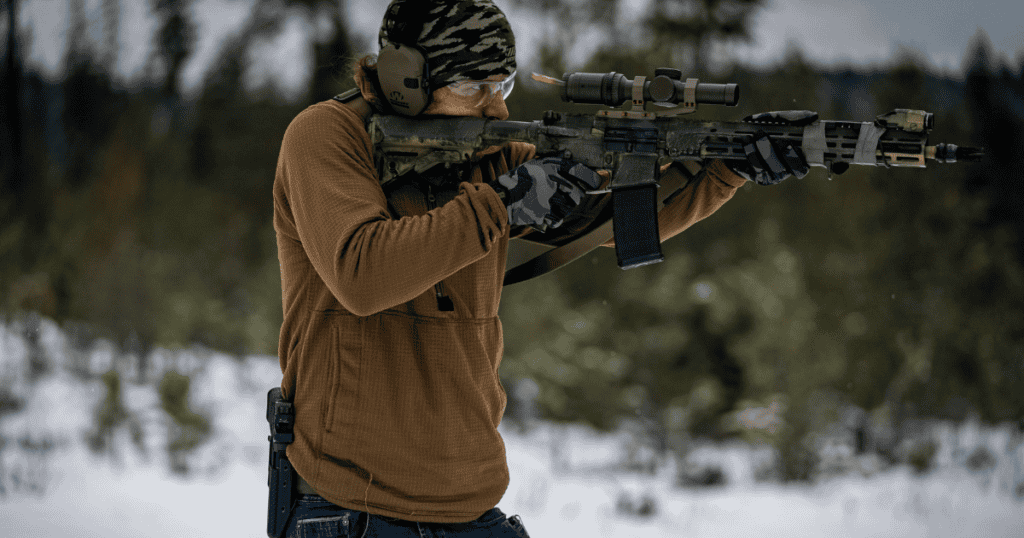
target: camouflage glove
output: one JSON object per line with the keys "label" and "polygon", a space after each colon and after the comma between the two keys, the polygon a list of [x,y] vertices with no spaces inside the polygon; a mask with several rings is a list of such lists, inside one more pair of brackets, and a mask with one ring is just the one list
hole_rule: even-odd
{"label": "camouflage glove", "polygon": [[529,225],[542,231],[560,226],[567,215],[581,202],[586,190],[597,188],[602,180],[595,171],[575,161],[554,157],[547,157],[529,161],[509,171],[490,184],[502,199],[507,209],[509,225]]}
{"label": "camouflage glove", "polygon": [[809,172],[809,165],[800,150],[787,142],[777,142],[762,131],[745,142],[744,149],[747,156],[747,161],[727,161],[727,165],[733,172],[749,181],[754,181],[761,185],[774,185],[791,176],[803,177]]}
{"label": "camouflage glove", "polygon": [[[774,185],[793,175],[800,179],[809,172],[809,165],[801,151],[787,142],[778,142],[763,132],[759,132],[754,136],[748,139],[743,147],[748,161],[727,161],[727,166],[739,176],[762,185]],[[808,111],[784,111],[758,114],[744,118],[744,121],[754,123],[773,123],[800,126],[810,124],[817,120],[818,114]]]}

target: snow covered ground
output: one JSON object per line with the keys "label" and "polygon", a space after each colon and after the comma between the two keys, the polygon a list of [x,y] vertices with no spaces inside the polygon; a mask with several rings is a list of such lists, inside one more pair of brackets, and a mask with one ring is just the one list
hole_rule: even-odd
{"label": "snow covered ground", "polygon": [[[265,535],[267,491],[265,393],[281,379],[276,357],[256,356],[240,360],[206,351],[154,352],[141,376],[136,361],[118,359],[111,346],[95,345],[79,350],[51,321],[40,320],[35,358],[20,322],[0,327],[0,436],[7,441],[0,451],[0,535],[23,537],[252,537]],[[651,476],[620,470],[626,436],[600,434],[583,427],[540,424],[525,434],[503,426],[513,480],[500,506],[508,514],[520,514],[533,538],[576,536],[639,537],[904,537],[1024,537],[1024,506],[1016,489],[1023,479],[1024,450],[1009,428],[945,427],[936,432],[942,440],[936,458],[937,468],[921,477],[900,466],[880,474],[841,476],[812,486],[788,486],[754,481],[752,471],[760,453],[742,446],[708,447],[693,452],[695,460],[717,462],[728,477],[725,487],[685,489],[674,486],[676,471],[668,464]],[[192,375],[191,405],[213,418],[213,435],[188,459],[194,473],[186,479],[171,472],[166,443],[173,423],[162,410],[153,380],[168,368]],[[142,441],[134,442],[130,426],[116,428],[110,453],[95,454],[84,441],[95,426],[94,414],[108,391],[99,376],[113,367],[121,373],[124,405],[136,418]],[[982,472],[971,472],[963,463],[966,454],[985,443],[996,460]],[[4,402],[23,401],[19,410],[4,414]]]}

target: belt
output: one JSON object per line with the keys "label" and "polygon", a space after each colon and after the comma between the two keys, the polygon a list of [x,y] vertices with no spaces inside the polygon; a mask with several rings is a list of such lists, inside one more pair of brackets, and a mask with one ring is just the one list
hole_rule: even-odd
{"label": "belt", "polygon": [[314,488],[299,475],[296,472],[295,475],[297,478],[297,489],[300,494],[304,494],[313,495],[318,494]]}
{"label": "belt", "polygon": [[[478,522],[493,517],[497,517],[494,511],[501,512],[496,507],[486,512],[479,518],[473,521],[462,523],[453,523],[441,524],[445,530],[456,532],[478,529]],[[318,495],[314,488],[295,472],[297,479],[297,488],[300,494]],[[417,522],[395,518],[379,516],[374,517],[381,517],[391,523],[409,526],[416,526]],[[518,516],[513,516],[513,518],[518,518]]]}

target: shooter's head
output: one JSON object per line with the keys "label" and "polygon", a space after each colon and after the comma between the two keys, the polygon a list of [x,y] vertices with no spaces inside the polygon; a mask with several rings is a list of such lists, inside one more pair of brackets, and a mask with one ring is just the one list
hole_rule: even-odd
{"label": "shooter's head", "polygon": [[500,108],[504,109],[503,99],[511,90],[516,70],[514,36],[504,13],[490,0],[393,0],[387,8],[379,35],[380,52],[377,62],[377,73],[384,99],[396,113],[413,117],[421,113],[432,114],[473,115],[475,111],[484,112],[495,101],[502,101]]}

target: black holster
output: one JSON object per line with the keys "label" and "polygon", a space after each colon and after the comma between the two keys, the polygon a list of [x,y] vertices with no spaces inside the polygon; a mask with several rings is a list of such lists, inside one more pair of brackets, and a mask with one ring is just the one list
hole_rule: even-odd
{"label": "black holster", "polygon": [[292,403],[284,399],[280,387],[275,387],[268,392],[267,409],[267,418],[270,428],[270,435],[268,439],[270,443],[268,487],[269,486],[267,532],[269,538],[282,538],[296,497],[296,475],[286,455],[286,446],[294,441],[294,407]]}

